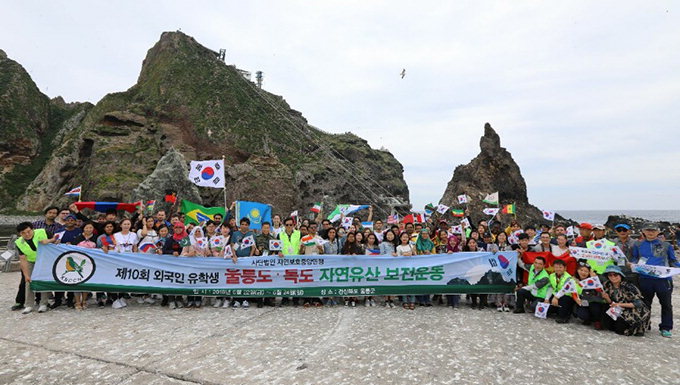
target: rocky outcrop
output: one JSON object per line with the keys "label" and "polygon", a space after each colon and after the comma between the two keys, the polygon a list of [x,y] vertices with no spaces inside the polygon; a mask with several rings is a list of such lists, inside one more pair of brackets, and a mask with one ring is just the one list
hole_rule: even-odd
{"label": "rocky outcrop", "polygon": [[[490,206],[481,201],[487,194],[499,191],[500,205],[515,203],[517,208],[516,216],[522,225],[531,224],[548,223],[543,218],[541,211],[529,203],[526,184],[519,167],[507,150],[500,145],[500,138],[490,124],[486,123],[484,129],[484,134],[480,140],[480,146],[481,152],[469,164],[457,166],[452,177],[439,203],[453,207],[464,208],[457,201],[457,195],[466,194],[472,198],[467,206],[473,219],[477,220],[489,217],[481,213],[484,208]],[[496,217],[506,225],[514,216],[500,214]],[[557,220],[564,220],[561,216]]]}
{"label": "rocky outcrop", "polygon": [[[640,234],[643,229],[645,223],[650,222],[650,220],[624,215],[609,215],[605,225],[609,231],[609,234],[614,237],[615,233],[613,232],[614,228],[617,224],[626,224],[630,225],[634,233]],[[676,240],[676,232],[680,231],[680,223],[674,223],[667,221],[660,221],[656,222],[664,235],[665,234],[668,240]]]}
{"label": "rocky outcrop", "polygon": [[[40,91],[24,68],[16,62],[8,58],[6,54],[0,50],[0,131],[2,135],[0,139],[0,208],[23,206],[18,199],[29,185],[43,169],[54,149],[61,145],[63,137],[78,125],[92,105],[88,103],[67,103],[60,97],[51,100]],[[49,187],[42,186],[43,190],[52,192]],[[46,199],[42,198],[43,203],[54,198]]]}
{"label": "rocky outcrop", "polygon": [[159,203],[163,202],[166,190],[175,190],[179,199],[184,199],[198,203],[202,203],[198,187],[186,178],[178,178],[178,175],[185,175],[188,169],[187,162],[182,154],[172,147],[159,161],[154,171],[141,182],[138,187],[134,189],[131,197],[132,201],[143,200],[155,200]]}
{"label": "rocky outcrop", "polygon": [[[388,152],[371,149],[367,142],[352,134],[333,135],[317,129],[308,124],[300,112],[293,110],[282,97],[268,93],[243,77],[238,69],[219,60],[215,52],[199,44],[191,37],[179,32],[165,32],[158,43],[148,51],[136,84],[126,91],[107,95],[89,111],[76,128],[64,134],[64,138],[35,182],[30,185],[18,203],[20,209],[38,210],[50,203],[66,203],[61,195],[70,186],[83,185],[83,199],[131,201],[136,194],[151,194],[145,183],[154,173],[161,158],[173,147],[188,160],[226,158],[228,199],[251,199],[273,204],[275,212],[286,214],[295,209],[304,209],[321,200],[327,208],[337,203],[371,203],[377,205],[376,213],[385,216],[394,208],[406,210],[410,207],[401,164]],[[200,188],[200,200],[207,205],[221,205],[224,199],[221,191]],[[177,174],[175,180],[186,179],[185,175]]]}

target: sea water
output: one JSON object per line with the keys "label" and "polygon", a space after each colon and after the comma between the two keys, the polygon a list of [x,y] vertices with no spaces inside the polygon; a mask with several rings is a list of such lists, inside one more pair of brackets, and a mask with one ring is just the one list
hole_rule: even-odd
{"label": "sea water", "polygon": [[566,218],[569,218],[577,222],[587,222],[593,224],[604,224],[610,215],[624,215],[641,218],[651,221],[667,221],[673,223],[680,223],[680,210],[617,210],[614,209],[610,210],[556,210],[556,212]]}

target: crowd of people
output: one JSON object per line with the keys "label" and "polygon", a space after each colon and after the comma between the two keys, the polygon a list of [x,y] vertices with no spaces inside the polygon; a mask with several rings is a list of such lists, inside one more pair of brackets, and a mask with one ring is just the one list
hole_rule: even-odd
{"label": "crowd of people", "polygon": [[[623,223],[614,226],[615,238],[607,239],[605,226],[581,223],[576,233],[568,235],[564,225],[521,226],[514,218],[505,226],[498,220],[473,222],[469,216],[465,216],[461,233],[453,231],[452,223],[434,215],[422,223],[387,223],[373,217],[372,207],[368,209],[369,226],[364,226],[357,216],[350,225],[338,226],[319,214],[315,219],[282,218],[275,214],[270,222],[262,222],[260,231],[251,231],[249,218],[234,218],[232,205],[224,217],[216,214],[212,220],[199,224],[185,224],[184,213],[167,214],[163,209],[150,214],[142,208],[135,214],[121,217],[114,209],[90,219],[73,204],[67,208],[49,207],[44,211],[44,219],[32,223],[24,222],[18,225],[16,245],[20,255],[22,275],[13,310],[31,313],[36,306],[39,313],[65,305],[78,310],[88,309],[88,303],[122,309],[132,300],[142,304],[153,304],[160,299],[160,306],[176,309],[184,307],[198,308],[207,304],[217,308],[248,308],[253,301],[258,306],[331,306],[341,304],[354,307],[361,302],[368,307],[380,305],[394,308],[398,302],[405,309],[413,310],[418,306],[444,305],[455,308],[463,305],[460,295],[409,295],[376,297],[318,298],[243,298],[76,292],[34,293],[29,286],[39,244],[60,243],[123,253],[151,253],[171,256],[232,258],[235,262],[240,258],[269,255],[384,255],[414,257],[431,254],[484,251],[518,251],[518,268],[516,292],[510,294],[470,294],[465,297],[466,305],[481,310],[494,305],[499,312],[532,313],[538,303],[550,304],[549,312],[554,314],[558,323],[566,323],[574,319],[598,329],[611,330],[623,335],[642,335],[651,328],[650,318],[653,299],[657,297],[661,307],[660,334],[670,338],[673,324],[671,299],[673,283],[671,278],[660,278],[636,274],[631,269],[631,263],[676,267],[680,266],[672,245],[664,239],[657,224],[646,223],[638,240],[633,238],[630,225]],[[603,262],[581,259],[572,273],[568,272],[564,257],[569,255],[571,246],[594,248],[618,247],[625,256],[624,260]],[[582,286],[581,281],[597,276],[604,285],[595,289]],[[250,235],[256,240],[252,246],[233,247]],[[269,240],[280,240],[281,250],[271,250]],[[565,294],[564,289],[569,283],[576,286],[576,293]],[[556,257],[549,266],[546,256]]]}

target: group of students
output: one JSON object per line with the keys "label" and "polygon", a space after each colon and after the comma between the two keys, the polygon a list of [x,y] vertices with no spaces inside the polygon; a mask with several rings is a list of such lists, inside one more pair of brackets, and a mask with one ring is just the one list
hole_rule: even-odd
{"label": "group of students", "polygon": [[[425,223],[408,223],[388,224],[376,219],[372,228],[362,226],[357,217],[351,225],[335,227],[328,219],[298,220],[273,215],[272,223],[264,222],[258,232],[251,231],[249,218],[235,219],[229,209],[225,218],[219,215],[204,223],[185,225],[182,212],[168,217],[163,209],[150,216],[141,211],[120,220],[115,210],[100,214],[93,221],[73,206],[60,210],[56,207],[46,208],[44,219],[33,223],[25,222],[17,226],[18,238],[16,242],[23,274],[13,310],[33,311],[34,299],[39,304],[38,313],[65,304],[80,311],[87,308],[89,292],[54,293],[52,305],[48,301],[49,293],[32,293],[29,283],[38,245],[57,242],[121,253],[137,252],[190,257],[225,257],[233,259],[267,255],[314,255],[318,254],[411,256],[460,252],[491,251],[518,251],[518,272],[526,271],[526,277],[518,273],[518,284],[514,294],[470,294],[465,299],[472,308],[483,309],[493,303],[499,311],[521,313],[533,310],[538,302],[550,303],[550,312],[556,314],[558,323],[566,323],[574,316],[597,329],[608,329],[624,335],[643,335],[650,327],[650,311],[653,298],[657,296],[661,305],[662,321],[658,328],[663,336],[670,337],[673,324],[671,303],[672,279],[641,276],[631,273],[630,262],[662,266],[679,266],[672,245],[659,238],[659,227],[652,223],[646,224],[639,241],[632,240],[630,225],[624,224],[615,225],[616,241],[607,240],[605,226],[580,223],[578,235],[569,237],[564,226],[536,228],[530,225],[523,228],[514,220],[504,229],[497,220],[490,225],[483,220],[464,228],[462,234],[453,233],[449,222],[431,218]],[[274,299],[176,296],[131,295],[127,293],[95,293],[95,300],[98,307],[109,305],[117,309],[126,307],[128,300],[151,304],[161,298],[161,305],[172,308],[200,307],[210,300],[214,307],[249,307],[254,300],[258,307],[274,305]],[[530,253],[548,252],[555,256],[569,255],[569,246],[594,247],[595,243],[619,247],[627,259],[618,266],[613,263],[602,264],[588,260],[579,260],[573,278],[560,258],[547,267],[545,257],[537,256],[529,264],[524,257]],[[403,295],[384,297],[383,306],[394,307],[397,298],[405,309],[436,304],[459,307],[460,295]],[[292,302],[296,307],[301,299],[305,307],[337,304],[339,299],[347,306],[357,306],[358,297],[343,298],[283,298],[279,306]],[[603,283],[603,288],[585,289],[580,286],[581,280],[598,275]],[[564,295],[562,289],[568,281],[577,286],[576,293]],[[364,297],[364,306],[376,306],[376,297]],[[281,249],[271,250],[269,240],[280,240]],[[244,239],[251,236],[256,241],[250,247],[241,244]],[[606,314],[609,308],[616,308],[616,320]]]}

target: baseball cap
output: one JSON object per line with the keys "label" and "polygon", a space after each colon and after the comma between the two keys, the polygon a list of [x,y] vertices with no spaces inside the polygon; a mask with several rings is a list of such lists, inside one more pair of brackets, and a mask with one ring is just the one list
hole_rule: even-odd
{"label": "baseball cap", "polygon": [[631,230],[631,229],[630,225],[623,223],[619,223],[614,226],[614,229],[623,228],[627,230]]}
{"label": "baseball cap", "polygon": [[605,226],[601,224],[597,224],[592,227],[593,230],[606,230]]}
{"label": "baseball cap", "polygon": [[70,219],[77,220],[77,217],[75,215],[71,214],[68,215],[63,219],[66,220]]}
{"label": "baseball cap", "polygon": [[579,228],[592,230],[593,228],[593,226],[589,223],[583,222],[585,223],[580,223]]}
{"label": "baseball cap", "polygon": [[642,229],[645,230],[660,230],[659,225],[653,222],[646,222],[645,224],[644,222]]}

